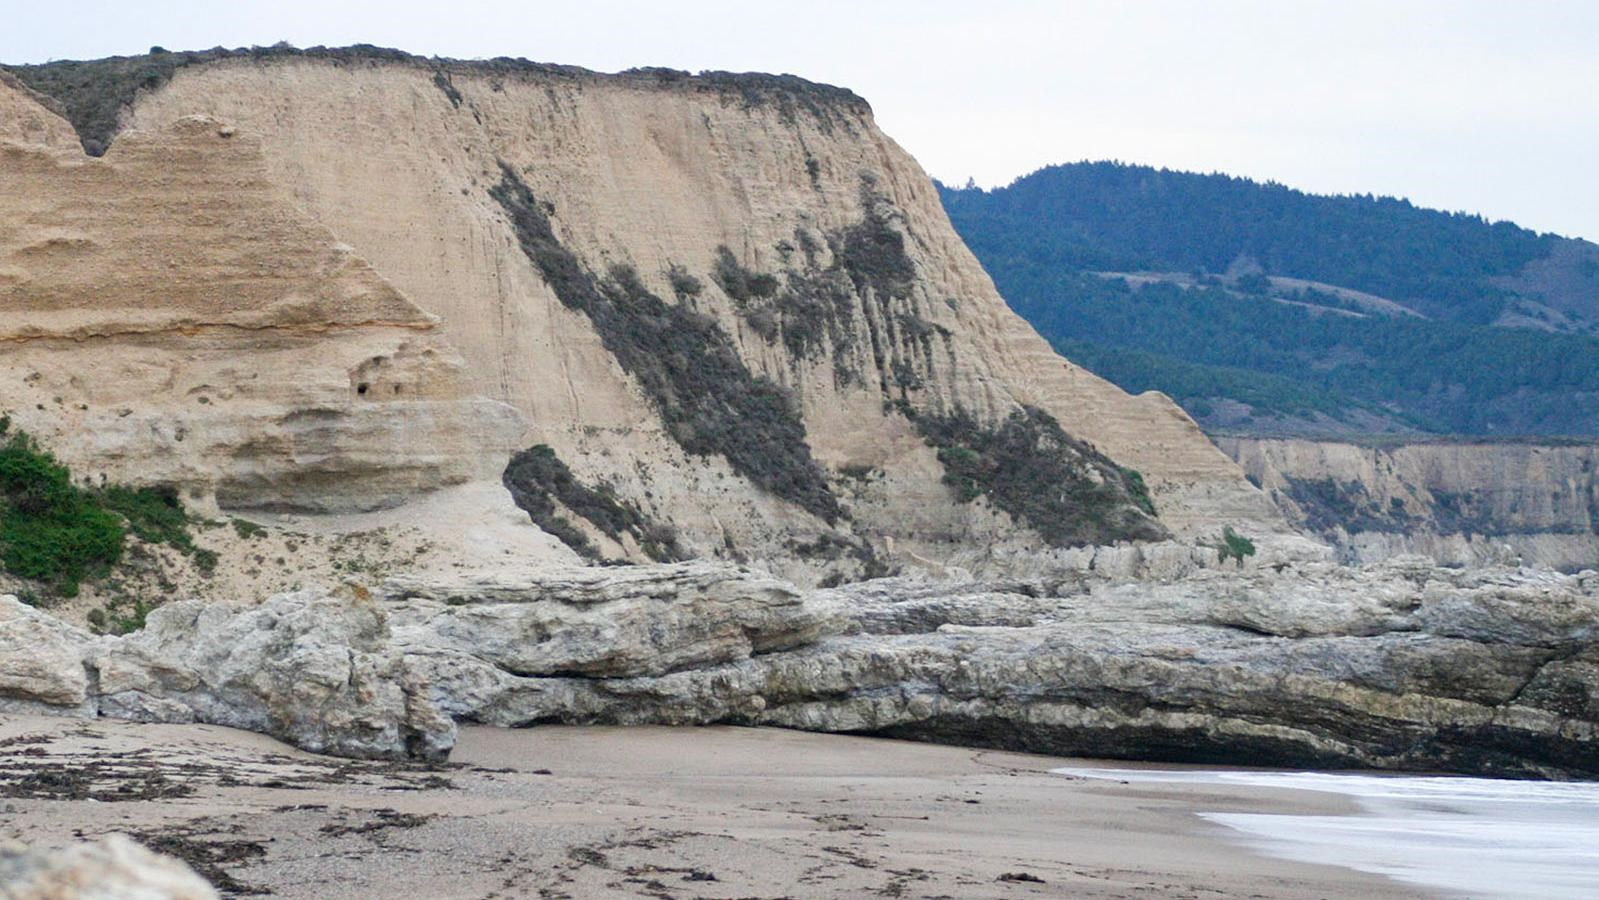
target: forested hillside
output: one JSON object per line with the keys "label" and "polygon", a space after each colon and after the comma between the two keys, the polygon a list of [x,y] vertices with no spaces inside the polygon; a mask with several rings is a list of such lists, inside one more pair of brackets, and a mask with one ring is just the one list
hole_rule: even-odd
{"label": "forested hillside", "polygon": [[1006,299],[1062,352],[1130,390],[1158,389],[1171,395],[1208,427],[1216,430],[1337,433],[1410,430],[1467,434],[1599,434],[1599,247],[1473,216],[1425,210],[1392,198],[1312,196],[1274,184],[1105,163],[1050,167],[995,191],[939,187],[953,223],[996,281]]}

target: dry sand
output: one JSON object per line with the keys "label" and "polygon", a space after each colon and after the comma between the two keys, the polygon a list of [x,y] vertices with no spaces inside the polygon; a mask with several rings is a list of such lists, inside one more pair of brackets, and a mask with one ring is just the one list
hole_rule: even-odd
{"label": "dry sand", "polygon": [[9,717],[0,721],[0,837],[48,846],[111,832],[127,832],[166,852],[183,856],[224,888],[288,898],[693,897],[1174,897],[1371,898],[1417,896],[1416,891],[1371,875],[1259,857],[1192,813],[1203,811],[1334,813],[1355,810],[1346,800],[1326,794],[1179,784],[1133,784],[1050,775],[1047,769],[1083,761],[850,737],[740,728],[465,728],[452,763],[440,768],[344,761],[302,753],[265,737],[223,728]]}

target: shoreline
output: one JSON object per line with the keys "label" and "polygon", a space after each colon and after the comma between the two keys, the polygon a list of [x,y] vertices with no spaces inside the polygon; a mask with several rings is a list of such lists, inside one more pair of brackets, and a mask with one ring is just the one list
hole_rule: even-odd
{"label": "shoreline", "polygon": [[[1082,897],[1262,895],[1289,898],[1417,897],[1427,893],[1382,877],[1259,855],[1198,812],[1353,815],[1359,804],[1334,795],[1206,784],[1131,784],[1050,774],[1050,768],[1128,768],[1126,764],[763,728],[581,727],[463,728],[452,762],[444,766],[355,762],[311,755],[260,735],[216,727],[16,716],[0,719],[0,838],[51,847],[110,832],[128,833],[212,868],[201,873],[234,890],[265,888],[280,898],[595,896],[704,897]],[[30,774],[69,775],[51,790],[28,790]]]}

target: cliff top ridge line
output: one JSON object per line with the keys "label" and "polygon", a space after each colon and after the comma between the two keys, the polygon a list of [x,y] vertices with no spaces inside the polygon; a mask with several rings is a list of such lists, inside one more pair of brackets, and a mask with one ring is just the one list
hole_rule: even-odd
{"label": "cliff top ridge line", "polygon": [[82,61],[62,60],[40,64],[0,66],[0,74],[11,76],[42,102],[71,122],[89,156],[102,156],[121,129],[121,113],[141,92],[161,88],[178,69],[242,59],[259,63],[292,60],[314,60],[340,66],[407,65],[434,71],[436,84],[459,106],[460,96],[449,80],[454,75],[576,82],[618,82],[641,88],[718,93],[752,108],[775,102],[790,117],[800,109],[824,121],[838,105],[858,114],[871,114],[870,104],[850,90],[786,74],[703,71],[697,74],[661,67],[632,68],[618,73],[603,73],[576,66],[541,63],[517,57],[470,60],[423,56],[367,44],[333,47],[298,48],[283,42],[268,47],[214,48],[198,51],[169,51],[155,46],[150,53]]}

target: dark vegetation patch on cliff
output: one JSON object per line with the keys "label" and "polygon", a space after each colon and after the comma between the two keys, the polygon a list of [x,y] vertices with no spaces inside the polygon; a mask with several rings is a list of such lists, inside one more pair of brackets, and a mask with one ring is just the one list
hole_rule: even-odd
{"label": "dark vegetation patch on cliff", "polygon": [[929,446],[934,447],[945,472],[943,480],[963,503],[982,497],[1038,533],[1050,546],[1061,547],[1108,544],[1124,540],[1162,540],[1170,535],[1152,516],[1153,505],[1132,474],[1086,443],[1069,436],[1049,413],[1030,407],[1019,408],[995,426],[981,423],[963,409],[944,415],[915,411],[906,403],[897,407],[910,419]]}
{"label": "dark vegetation patch on cliff", "polygon": [[735,308],[754,332],[769,343],[781,341],[794,362],[816,358],[831,349],[836,384],[843,385],[858,379],[850,365],[849,354],[854,345],[856,301],[849,282],[838,271],[809,269],[787,271],[782,281],[774,274],[757,272],[742,265],[726,246],[720,246],[711,277],[734,302]]}
{"label": "dark vegetation patch on cliff", "polygon": [[868,334],[882,392],[887,396],[897,394],[897,400],[907,401],[911,391],[921,389],[935,368],[935,337],[947,341],[953,336],[947,329],[927,319],[915,296],[916,268],[906,248],[901,215],[889,200],[875,190],[875,178],[866,175],[861,182],[861,201],[865,213],[861,221],[826,237],[834,258],[833,269],[846,276],[862,299]]}
{"label": "dark vegetation patch on cliff", "polygon": [[433,82],[451,103],[453,107],[459,109],[463,103],[464,97],[447,74],[442,71],[436,71],[433,76]]}
{"label": "dark vegetation patch on cliff", "polygon": [[646,87],[705,91],[752,108],[773,105],[790,124],[803,112],[813,117],[825,131],[838,122],[852,127],[840,110],[869,115],[870,107],[850,90],[811,82],[796,76],[752,73],[705,72],[698,75],[667,69],[636,69],[610,76],[578,67],[539,63],[519,58],[464,60],[420,56],[399,50],[362,44],[340,47],[298,48],[282,41],[272,46],[171,52],[155,46],[148,54],[81,61],[57,61],[34,65],[0,66],[49,102],[73,125],[88,155],[102,156],[120,129],[120,113],[142,91],[155,90],[166,84],[180,68],[233,59],[267,60],[310,59],[342,66],[391,64],[409,65],[434,71],[434,82],[457,109],[465,99],[450,79],[453,73],[499,78],[515,77],[570,80],[620,80]]}
{"label": "dark vegetation patch on cliff", "polygon": [[[1433,524],[1439,533],[1490,536],[1502,536],[1517,533],[1516,522],[1498,513],[1491,489],[1454,491],[1433,488],[1429,491],[1433,501]],[[1559,525],[1550,524],[1534,529],[1547,533],[1583,533],[1583,528],[1573,523]]]}
{"label": "dark vegetation patch on cliff", "polygon": [[[858,340],[865,336],[879,388],[886,397],[908,400],[911,392],[924,387],[935,366],[937,340],[949,341],[952,332],[926,317],[915,294],[916,271],[891,201],[874,191],[872,177],[863,178],[861,200],[865,213],[861,221],[818,238],[803,226],[795,231],[798,247],[786,240],[777,246],[788,266],[780,275],[755,271],[742,264],[726,246],[719,247],[711,275],[753,331],[769,343],[781,341],[793,361],[818,358],[831,351],[836,386],[863,382],[863,374],[853,363]],[[824,247],[831,261],[821,261]]]}
{"label": "dark vegetation patch on cliff", "polygon": [[502,480],[518,506],[529,514],[534,523],[589,560],[600,561],[603,556],[582,531],[559,513],[556,503],[588,521],[613,540],[623,544],[623,535],[631,536],[647,556],[658,562],[670,562],[687,558],[672,527],[653,521],[630,502],[618,498],[611,486],[604,484],[594,487],[583,484],[548,445],[538,445],[514,455],[503,474]]}
{"label": "dark vegetation patch on cliff", "polygon": [[1286,477],[1287,494],[1305,514],[1305,524],[1317,532],[1330,533],[1341,527],[1349,533],[1361,532],[1406,533],[1420,524],[1399,498],[1393,498],[1386,507],[1369,494],[1360,481],[1339,481],[1333,478],[1309,479]]}
{"label": "dark vegetation patch on cliff", "polygon": [[872,190],[871,179],[862,185],[862,201],[865,211],[862,221],[841,230],[831,241],[838,267],[848,275],[858,291],[864,295],[869,287],[875,296],[884,299],[909,297],[915,281],[916,271],[905,247],[904,235],[894,227],[895,211],[887,199]]}
{"label": "dark vegetation patch on cliff", "polygon": [[814,562],[838,562],[851,559],[859,567],[851,573],[838,568],[822,578],[819,583],[819,587],[830,588],[848,582],[886,577],[898,573],[898,569],[884,562],[869,541],[859,537],[851,538],[835,533],[824,533],[809,541],[791,540],[787,542],[788,549],[797,557]]}
{"label": "dark vegetation patch on cliff", "polygon": [[190,519],[174,491],[160,488],[132,488],[114,484],[91,489],[74,484],[70,471],[24,432],[12,428],[8,418],[0,417],[0,562],[11,575],[44,583],[60,596],[76,596],[82,581],[105,576],[122,559],[126,535],[129,531],[147,543],[168,545],[193,558],[202,572],[215,566],[215,554],[195,546],[189,532]]}
{"label": "dark vegetation patch on cliff", "polygon": [[[1400,498],[1392,498],[1385,504],[1370,495],[1363,483],[1354,480],[1342,481],[1331,478],[1308,479],[1285,476],[1287,494],[1305,514],[1305,525],[1316,531],[1330,535],[1340,528],[1347,533],[1372,532],[1402,534],[1426,529],[1444,535],[1476,535],[1492,537],[1519,533],[1515,521],[1506,519],[1487,490],[1451,491],[1435,487],[1429,489],[1422,495],[1430,504],[1424,514],[1413,512]],[[1562,525],[1544,524],[1532,529],[1544,533],[1585,533],[1581,525],[1568,523]]]}
{"label": "dark vegetation patch on cliff", "polygon": [[819,465],[813,460],[797,405],[787,390],[765,378],[752,375],[738,355],[731,338],[715,321],[680,304],[669,304],[648,290],[629,266],[613,266],[604,280],[596,278],[554,235],[547,211],[513,169],[502,165],[502,179],[489,193],[506,211],[522,248],[564,305],[585,314],[622,368],[633,376],[660,412],[669,433],[689,454],[723,456],[734,470],[768,492],[791,502],[832,524],[844,514]]}

